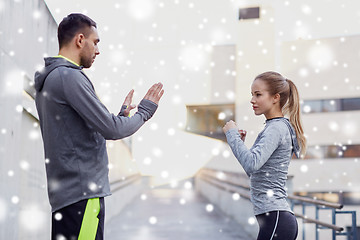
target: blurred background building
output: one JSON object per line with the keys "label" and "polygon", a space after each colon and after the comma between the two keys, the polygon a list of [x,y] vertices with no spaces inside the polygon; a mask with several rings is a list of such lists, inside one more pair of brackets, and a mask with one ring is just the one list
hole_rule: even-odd
{"label": "blurred background building", "polygon": [[[162,1],[154,0],[108,1],[104,2],[49,0],[0,0],[0,134],[0,239],[47,239],[50,231],[50,209],[47,198],[42,141],[34,100],[33,74],[43,66],[43,57],[56,55],[58,50],[56,31],[57,25],[63,17],[72,12],[82,12],[97,21],[100,38],[100,53],[91,69],[86,70],[101,99],[111,112],[117,112],[129,90],[135,88],[134,102],[138,103],[152,84],[161,81],[166,91],[156,115],[132,137],[124,140],[108,142],[110,178],[114,195],[107,199],[108,219],[118,214],[122,208],[143,192],[147,185],[154,187],[169,183],[172,188],[182,188],[182,180],[194,177],[200,169],[214,170],[219,173],[245,174],[225,142],[222,127],[227,120],[234,119],[241,128],[248,131],[246,145],[250,147],[264,125],[265,118],[254,116],[250,103],[250,86],[255,76],[264,71],[275,70],[294,81],[300,91],[303,122],[308,142],[308,151],[304,159],[293,159],[288,174],[292,176],[291,190],[294,194],[344,204],[346,209],[356,210],[359,220],[360,192],[360,128],[360,67],[360,3],[356,1],[319,0],[311,2],[278,0],[274,1],[229,0],[225,1],[185,0]],[[249,220],[252,216],[249,210],[240,220],[250,233],[256,232],[256,224]],[[216,205],[216,192],[203,184],[200,192]],[[348,227],[351,221],[345,217],[338,221]],[[323,232],[320,239],[330,239],[330,233]],[[245,211],[241,204],[237,204],[238,212]],[[313,231],[308,237],[313,240]]]}

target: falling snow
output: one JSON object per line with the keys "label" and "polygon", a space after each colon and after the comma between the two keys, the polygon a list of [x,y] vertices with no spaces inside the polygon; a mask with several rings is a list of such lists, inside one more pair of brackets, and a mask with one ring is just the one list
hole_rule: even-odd
{"label": "falling snow", "polygon": [[[154,117],[134,137],[131,142],[135,156],[129,157],[132,165],[123,168],[131,172],[146,172],[158,176],[172,187],[193,190],[193,182],[174,180],[191,174],[184,169],[200,168],[213,159],[220,159],[223,166],[234,160],[230,150],[210,144],[201,144],[199,138],[183,132],[187,124],[186,112],[179,110],[189,104],[211,104],[211,99],[219,99],[225,102],[236,103],[236,119],[249,129],[249,138],[254,138],[258,132],[252,124],[257,121],[248,110],[250,105],[242,106],[241,102],[247,100],[242,91],[250,87],[239,85],[230,90],[210,89],[218,69],[224,77],[233,77],[247,83],[245,78],[250,78],[261,69],[257,55],[265,59],[280,55],[271,48],[274,43],[270,37],[260,37],[251,41],[255,49],[247,49],[239,44],[249,44],[238,31],[239,27],[238,19],[232,19],[232,11],[244,6],[247,1],[231,0],[227,2],[231,11],[214,13],[208,10],[201,2],[181,1],[132,0],[128,2],[112,3],[106,15],[115,19],[113,14],[120,16],[115,25],[110,21],[106,21],[101,16],[97,16],[102,40],[100,47],[102,53],[92,69],[88,70],[103,103],[111,109],[117,111],[128,89],[135,88],[134,102],[138,103],[152,82],[162,81],[165,85],[167,99],[163,101]],[[359,25],[354,23],[360,19],[349,8],[350,3],[330,3],[329,9],[336,9],[331,16],[344,10],[349,11],[346,29],[329,18],[326,10],[311,2],[282,1],[274,5],[284,13],[282,17],[264,7],[261,11],[262,19],[249,22],[252,28],[260,32],[268,26],[275,31],[274,36],[280,43],[278,48],[286,51],[288,61],[278,59],[283,65],[279,68],[294,78],[304,100],[350,97],[357,97],[360,91],[355,60],[344,56],[343,46],[352,44],[354,35],[358,35]],[[326,143],[336,141],[333,145],[337,147],[333,154],[344,160],[345,170],[341,166],[337,167],[325,159],[314,162],[295,162],[289,167],[299,188],[311,191],[324,187],[342,185],[348,191],[358,188],[359,182],[353,176],[352,168],[359,167],[358,159],[344,157],[350,148],[346,146],[358,143],[359,122],[356,114],[347,116],[343,113],[328,115],[327,120],[319,121],[311,111],[316,111],[316,105],[302,105],[303,117],[307,119],[305,129],[309,144],[318,152],[322,151],[321,135],[327,135]],[[19,213],[19,222],[26,231],[37,231],[45,224],[46,218],[38,206],[29,206]],[[11,181],[38,170],[31,155],[17,160],[11,159],[15,164],[3,170],[4,176]],[[3,95],[12,98],[22,94],[24,75],[19,71],[10,71],[5,74],[1,87]],[[18,193],[13,193],[6,199],[0,197],[0,224],[10,216],[10,206],[21,207],[25,199]],[[236,71],[213,58],[213,50],[216,45],[236,45],[237,50],[226,59],[236,66]],[[34,145],[41,141],[41,134],[38,123],[34,123],[34,129],[22,130],[26,139]],[[12,102],[9,108],[17,117],[36,111],[19,102]],[[18,129],[8,123],[1,125],[0,140],[19,134]],[[32,38],[37,45],[46,45],[57,40],[41,33]],[[30,32],[26,25],[19,24],[13,30],[17,38],[27,38]],[[5,55],[14,62],[24,53],[12,45]],[[43,11],[29,11],[30,18],[38,24],[47,18]],[[65,6],[60,5],[52,8],[55,19],[62,17],[69,11]],[[232,116],[222,110],[215,115],[215,120],[224,120]],[[175,203],[186,209],[189,200],[183,196]],[[93,9],[78,5],[77,11],[92,15]],[[49,189],[58,189],[61,185],[61,180],[49,182]],[[158,225],[158,217],[147,215],[149,225]],[[317,168],[326,168],[328,176],[313,174]],[[44,65],[37,59],[30,68],[42,70]],[[183,11],[180,18],[165,14],[175,10]],[[92,191],[96,191],[101,187],[91,181],[87,187]],[[119,168],[116,162],[108,164],[111,173]],[[109,151],[114,152],[118,149],[117,145],[108,142]],[[215,209],[213,204],[205,204],[205,210],[210,213]],[[225,172],[218,172],[216,176],[220,180],[226,179]],[[230,199],[237,202],[242,198],[235,192]],[[255,225],[256,219],[250,216],[247,220],[249,225]],[[140,199],[145,203],[149,198],[147,194],[141,194]],[[0,13],[8,6],[0,0]],[[50,56],[50,51],[41,50],[39,55]],[[274,190],[267,190],[267,197],[274,197]],[[304,40],[313,41],[304,50]],[[54,219],[61,222],[62,216],[57,214]],[[330,37],[335,39],[338,45],[331,44]],[[185,220],[178,220],[179,224],[186,224]],[[62,120],[61,116],[55,116],[58,121]],[[57,240],[66,238],[58,235]],[[46,164],[50,163],[50,159],[45,159]],[[358,54],[354,58],[358,59],[359,51],[355,48]],[[337,105],[333,99],[331,106]],[[0,153],[8,150],[3,147]]]}
{"label": "falling snow", "polygon": [[206,211],[208,212],[212,212],[214,210],[214,206],[211,204],[207,204],[206,207]]}
{"label": "falling snow", "polygon": [[153,225],[157,223],[158,221],[156,217],[153,216],[149,218],[149,223]]}

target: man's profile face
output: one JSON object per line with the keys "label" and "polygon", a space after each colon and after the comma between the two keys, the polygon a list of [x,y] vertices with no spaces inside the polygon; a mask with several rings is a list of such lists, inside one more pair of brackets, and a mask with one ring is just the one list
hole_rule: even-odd
{"label": "man's profile face", "polygon": [[96,28],[92,26],[90,32],[90,33],[86,39],[85,37],[85,45],[80,54],[80,65],[84,67],[85,68],[90,68],[92,65],[97,55],[100,54],[98,46],[99,41],[100,41],[97,30]]}

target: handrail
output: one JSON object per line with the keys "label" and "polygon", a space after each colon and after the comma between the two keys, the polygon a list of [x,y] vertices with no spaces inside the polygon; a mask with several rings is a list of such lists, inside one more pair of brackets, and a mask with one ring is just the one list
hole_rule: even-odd
{"label": "handrail", "polygon": [[323,222],[320,221],[315,219],[309,218],[306,216],[296,213],[294,213],[295,216],[304,220],[304,222],[317,224],[331,229],[339,232],[343,231],[344,229],[343,227],[339,227],[335,225]]}
{"label": "handrail", "polygon": [[328,202],[321,200],[317,200],[305,197],[298,196],[294,195],[288,195],[289,200],[290,199],[299,201],[323,206],[336,209],[342,209],[343,207],[343,205],[338,203],[334,203]]}
{"label": "handrail", "polygon": [[232,186],[228,186],[226,187],[222,185],[221,186],[222,181],[216,178],[215,178],[208,176],[200,176],[203,180],[215,186],[220,189],[227,191],[231,193],[235,193],[239,194],[239,196],[244,198],[250,200],[250,195],[247,193],[243,193],[236,190],[239,190]]}
{"label": "handrail", "polygon": [[[331,208],[338,209],[342,209],[343,205],[338,203],[334,203],[328,202],[322,200],[318,200],[306,197],[299,196],[291,194],[289,194],[288,197],[289,199],[294,200],[300,201],[317,205],[319,205]],[[219,179],[216,175],[220,172],[216,170],[210,169],[202,169],[201,171],[200,169],[200,174],[205,174],[209,176],[214,178]],[[226,179],[226,180],[221,179],[221,181],[232,185],[241,187],[242,188],[250,190],[250,185],[237,182],[236,182]],[[221,172],[232,175],[238,176],[241,174],[224,171],[220,171]]]}
{"label": "handrail", "polygon": [[[198,172],[198,176],[203,180],[219,188],[232,193],[238,193],[242,197],[249,200],[250,198],[250,194],[238,192],[239,188],[243,190],[248,190],[250,189],[249,185],[243,184],[226,179],[221,179],[216,176],[219,172],[215,170],[209,169],[203,169]],[[291,195],[287,198],[294,200],[300,201],[317,205],[325,206],[331,208],[340,209],[344,206],[342,204],[332,203],[320,200],[311,199],[309,198]],[[331,224],[314,219],[308,217],[300,214],[295,213],[295,216],[299,218],[304,219],[304,222],[313,223],[317,224],[321,226],[329,228],[336,231],[340,232],[344,230],[344,228]],[[226,172],[225,170],[220,172]],[[225,182],[226,186],[223,186]]]}
{"label": "handrail", "polygon": [[118,191],[118,190],[122,189],[138,180],[139,178],[140,180],[141,176],[140,174],[135,174],[128,176],[121,179],[120,179],[110,182],[111,191],[114,192]]}

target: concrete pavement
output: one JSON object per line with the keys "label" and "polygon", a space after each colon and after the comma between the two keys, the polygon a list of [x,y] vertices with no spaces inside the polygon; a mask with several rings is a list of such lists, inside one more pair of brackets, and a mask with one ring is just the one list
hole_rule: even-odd
{"label": "concrete pavement", "polygon": [[121,214],[110,219],[105,226],[105,240],[168,240],[172,239],[179,240],[252,240],[242,229],[241,225],[229,218],[225,216],[205,199],[192,190],[170,189],[153,189],[135,199],[133,203],[124,208]]}

